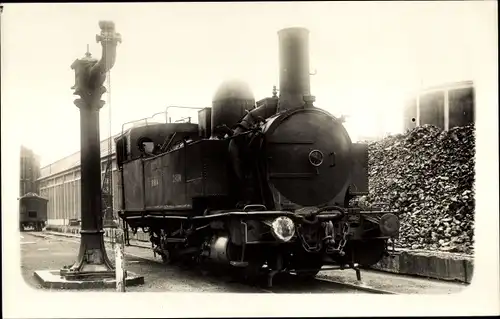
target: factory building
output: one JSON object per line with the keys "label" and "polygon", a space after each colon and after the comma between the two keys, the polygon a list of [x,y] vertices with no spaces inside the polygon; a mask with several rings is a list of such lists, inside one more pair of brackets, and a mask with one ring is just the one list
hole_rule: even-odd
{"label": "factory building", "polygon": [[20,197],[28,193],[39,193],[39,190],[37,180],[40,174],[40,160],[38,156],[30,149],[24,146],[21,146],[20,161],[20,184],[19,195]]}
{"label": "factory building", "polygon": [[[40,176],[38,180],[40,195],[48,199],[48,218],[47,225],[68,225],[70,220],[80,220],[81,212],[81,195],[80,172],[80,151],[68,156],[40,169]],[[118,177],[116,163],[114,137],[112,137],[112,146],[111,155],[109,151],[109,138],[100,142],[101,156],[101,186],[104,178],[108,157],[112,157],[113,203],[119,196],[119,190],[117,186]],[[113,205],[115,209],[118,206]]]}
{"label": "factory building", "polygon": [[426,124],[430,124],[440,128],[446,130],[459,126],[464,126],[475,122],[475,111],[474,86],[472,81],[464,81],[462,82],[449,83],[438,86],[428,88],[419,92],[412,97],[405,106],[404,117],[404,127],[405,131],[412,128]]}

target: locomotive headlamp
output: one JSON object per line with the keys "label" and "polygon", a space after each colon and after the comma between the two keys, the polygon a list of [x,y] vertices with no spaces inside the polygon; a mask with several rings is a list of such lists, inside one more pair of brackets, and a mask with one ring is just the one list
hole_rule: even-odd
{"label": "locomotive headlamp", "polygon": [[385,213],[381,218],[379,222],[379,226],[381,231],[383,235],[389,236],[393,236],[397,234],[399,232],[400,224],[399,218],[395,215],[391,213]]}
{"label": "locomotive headlamp", "polygon": [[272,233],[275,238],[283,242],[287,242],[294,236],[295,232],[295,226],[293,221],[289,218],[285,216],[282,216],[278,217],[272,222],[271,227]]}

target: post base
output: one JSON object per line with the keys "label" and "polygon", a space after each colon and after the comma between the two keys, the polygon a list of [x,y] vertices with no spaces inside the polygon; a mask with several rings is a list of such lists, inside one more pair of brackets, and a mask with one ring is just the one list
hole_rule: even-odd
{"label": "post base", "polygon": [[[104,278],[100,272],[96,277],[88,273],[88,276],[83,276],[77,279],[76,277],[69,278],[60,275],[60,271],[56,270],[40,270],[34,272],[34,275],[44,288],[53,289],[93,289],[112,288],[116,288],[116,281],[114,277],[110,276]],[[127,272],[127,276],[125,280],[127,286],[135,286],[144,284],[144,277],[131,272]]]}
{"label": "post base", "polygon": [[80,247],[76,262],[71,266],[65,266],[60,271],[60,275],[66,279],[73,280],[87,278],[113,278],[115,275],[115,269],[107,255],[104,243],[103,236],[104,231],[100,230],[80,230],[81,236]]}
{"label": "post base", "polygon": [[78,271],[74,271],[69,268],[64,268],[59,271],[59,275],[64,278],[68,280],[87,280],[98,279],[115,278],[115,271],[109,270],[103,265],[86,265]]}

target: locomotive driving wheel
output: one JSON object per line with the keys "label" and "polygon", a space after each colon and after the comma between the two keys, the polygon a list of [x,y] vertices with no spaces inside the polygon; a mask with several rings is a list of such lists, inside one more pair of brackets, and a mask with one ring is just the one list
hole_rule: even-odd
{"label": "locomotive driving wheel", "polygon": [[352,261],[362,266],[367,267],[374,265],[382,259],[386,251],[385,246],[385,241],[381,239],[378,239],[369,241],[361,242],[357,242],[357,241],[350,243],[349,253],[345,256]]}
{"label": "locomotive driving wheel", "polygon": [[161,258],[162,258],[162,262],[165,264],[170,264],[171,261],[169,257],[170,253],[167,251],[163,252],[165,253],[160,254]]}
{"label": "locomotive driving wheel", "polygon": [[293,259],[292,264],[293,269],[296,271],[296,275],[299,279],[304,280],[309,280],[314,278],[318,274],[321,269],[323,265],[322,256],[319,254],[316,255],[312,254],[304,254],[297,256]]}
{"label": "locomotive driving wheel", "polygon": [[162,259],[163,263],[168,265],[177,263],[180,259],[175,252],[175,248],[170,247],[166,249],[162,249],[162,253],[160,254]]}
{"label": "locomotive driving wheel", "polygon": [[241,273],[243,277],[244,280],[249,282],[250,283],[256,283],[258,278],[262,273],[262,269],[263,263],[259,262],[250,262],[246,268],[241,269]]}

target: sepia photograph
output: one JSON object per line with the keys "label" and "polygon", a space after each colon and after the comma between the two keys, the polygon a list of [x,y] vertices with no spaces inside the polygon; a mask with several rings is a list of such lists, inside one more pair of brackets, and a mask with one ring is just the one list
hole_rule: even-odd
{"label": "sepia photograph", "polygon": [[[148,317],[293,316],[499,314],[498,97],[497,3],[493,1],[335,1],[327,2],[226,2],[3,4],[1,13],[2,145],[2,290],[10,292],[7,317]],[[20,303],[19,294],[33,296],[34,309]],[[93,304],[110,309],[94,312],[83,309]]]}

